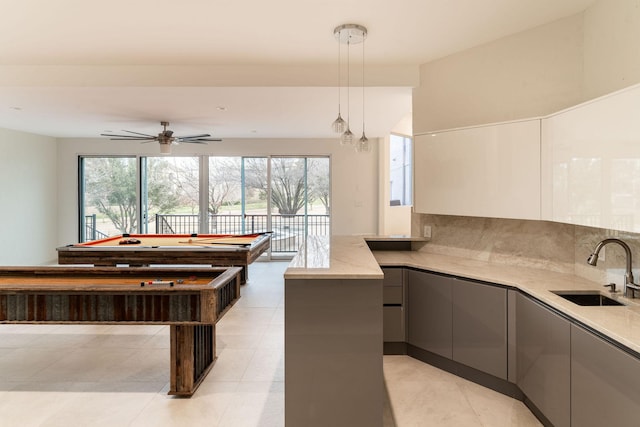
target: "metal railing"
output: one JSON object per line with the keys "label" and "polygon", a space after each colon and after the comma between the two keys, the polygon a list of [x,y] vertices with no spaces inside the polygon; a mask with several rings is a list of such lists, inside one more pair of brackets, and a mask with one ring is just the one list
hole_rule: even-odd
{"label": "metal railing", "polygon": [[100,231],[96,227],[96,213],[91,215],[85,215],[84,241],[88,241],[100,239],[108,237],[108,235]]}
{"label": "metal railing", "polygon": [[[272,232],[271,245],[271,253],[296,253],[304,235],[330,235],[330,215],[283,215],[277,214],[271,216],[271,226],[269,230],[267,220],[268,216],[264,214],[257,215],[251,214],[249,215],[209,215],[209,226],[205,234],[245,234],[267,232]],[[155,214],[155,234],[187,234],[200,233],[200,223],[198,215],[187,215]],[[85,231],[84,242],[108,237],[108,235],[96,229],[96,215],[85,215]]]}
{"label": "metal railing", "polygon": [[[260,215],[209,215],[209,225],[208,234],[235,234],[256,233],[272,231],[271,248],[272,252],[296,252],[303,236],[308,235],[330,235],[330,220],[329,215],[271,215],[271,230],[267,230],[267,214]],[[183,234],[200,233],[199,215],[178,215],[156,214],[156,234]]]}

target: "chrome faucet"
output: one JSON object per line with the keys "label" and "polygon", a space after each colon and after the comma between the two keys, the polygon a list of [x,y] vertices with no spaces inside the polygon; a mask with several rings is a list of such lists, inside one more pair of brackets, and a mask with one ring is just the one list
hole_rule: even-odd
{"label": "chrome faucet", "polygon": [[587,262],[589,265],[596,266],[600,250],[606,245],[610,243],[617,243],[624,248],[626,255],[626,268],[623,291],[625,296],[627,296],[630,289],[631,293],[631,297],[635,299],[635,292],[640,290],[640,286],[634,283],[634,279],[632,271],[632,256],[630,248],[624,241],[614,238],[608,238],[599,242],[595,248],[592,254],[588,257]]}

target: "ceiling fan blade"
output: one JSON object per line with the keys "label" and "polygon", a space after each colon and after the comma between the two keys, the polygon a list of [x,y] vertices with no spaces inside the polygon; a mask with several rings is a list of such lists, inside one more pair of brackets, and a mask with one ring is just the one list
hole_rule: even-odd
{"label": "ceiling fan blade", "polygon": [[177,137],[179,140],[184,141],[190,139],[197,139],[204,138],[212,136],[208,134],[201,134],[199,135],[193,135],[187,136]]}
{"label": "ceiling fan blade", "polygon": [[110,140],[132,141],[148,142],[155,141],[155,139],[147,138],[121,138],[115,137],[117,138],[110,138]]}
{"label": "ceiling fan blade", "polygon": [[110,134],[106,134],[104,133],[99,135],[101,135],[102,136],[120,138],[137,140],[135,139],[149,139],[156,138],[153,136],[140,136],[126,135]]}
{"label": "ceiling fan blade", "polygon": [[156,136],[152,135],[137,132],[125,130],[122,131],[129,133],[130,133],[147,137],[152,138]]}
{"label": "ceiling fan blade", "polygon": [[219,139],[195,139],[193,140],[181,141],[181,143],[188,143],[205,144],[209,142],[220,142],[223,140]]}

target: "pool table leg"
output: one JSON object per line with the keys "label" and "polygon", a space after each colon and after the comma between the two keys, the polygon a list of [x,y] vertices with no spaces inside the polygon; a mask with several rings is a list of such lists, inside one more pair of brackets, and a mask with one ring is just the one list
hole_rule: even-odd
{"label": "pool table leg", "polygon": [[195,391],[211,369],[217,358],[215,348],[215,324],[199,324],[197,325],[170,325],[170,350],[171,354],[170,385],[169,395],[191,396]]}
{"label": "pool table leg", "polygon": [[242,269],[240,273],[241,283],[243,285],[247,283],[248,279],[248,264],[244,264],[240,266],[242,267]]}

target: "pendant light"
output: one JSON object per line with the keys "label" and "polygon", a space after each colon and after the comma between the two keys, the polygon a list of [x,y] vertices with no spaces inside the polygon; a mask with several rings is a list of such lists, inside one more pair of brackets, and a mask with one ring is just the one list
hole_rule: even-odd
{"label": "pendant light", "polygon": [[346,130],[346,124],[345,120],[341,116],[341,54],[341,46],[339,42],[338,44],[338,104],[338,116],[332,124],[332,128],[333,132],[341,134]]}
{"label": "pendant light", "polygon": [[369,140],[366,136],[365,131],[365,88],[364,57],[365,59],[364,50],[364,41],[362,44],[362,135],[360,139],[356,143],[355,148],[357,152],[371,152],[371,146]]}
{"label": "pendant light", "polygon": [[340,138],[341,145],[354,145],[354,136],[350,129],[350,46],[353,44],[363,43],[367,35],[367,31],[366,27],[355,24],[345,24],[334,28],[334,36],[339,44],[347,44],[347,114],[346,129],[342,134]]}
{"label": "pendant light", "polygon": [[340,140],[342,145],[351,145],[353,142],[353,134],[350,129],[350,35],[347,40],[347,116],[346,129],[342,135]]}

